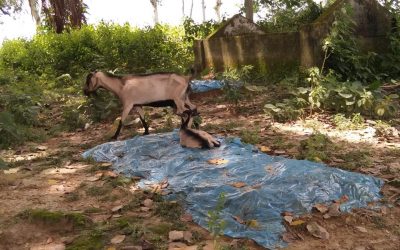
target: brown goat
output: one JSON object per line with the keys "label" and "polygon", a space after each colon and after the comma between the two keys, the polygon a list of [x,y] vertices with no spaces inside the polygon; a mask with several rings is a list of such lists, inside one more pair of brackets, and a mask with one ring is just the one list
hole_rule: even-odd
{"label": "brown goat", "polygon": [[84,88],[85,95],[93,94],[99,88],[103,88],[108,90],[118,96],[123,106],[121,118],[116,134],[111,138],[116,139],[129,113],[133,109],[139,113],[139,116],[145,130],[144,134],[148,134],[148,126],[145,121],[142,106],[147,106],[160,107],[169,106],[173,107],[175,114],[182,115],[185,110],[189,110],[197,115],[197,109],[195,105],[191,103],[188,96],[190,89],[189,81],[190,77],[186,76],[182,76],[175,73],[158,73],[143,75],[137,75],[117,76],[109,73],[101,72],[92,72],[88,74]]}

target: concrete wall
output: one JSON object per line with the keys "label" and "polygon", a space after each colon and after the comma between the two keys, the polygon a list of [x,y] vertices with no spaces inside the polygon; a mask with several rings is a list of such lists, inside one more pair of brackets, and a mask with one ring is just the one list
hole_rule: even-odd
{"label": "concrete wall", "polygon": [[263,35],[231,36],[227,37],[216,37],[195,42],[195,56],[198,58],[196,66],[203,68],[206,67],[213,67],[215,70],[220,71],[228,67],[236,67],[242,65],[254,65],[267,70],[280,66],[298,64],[300,53],[299,32],[293,32],[289,33],[278,33]]}
{"label": "concrete wall", "polygon": [[[304,67],[321,66],[324,55],[322,48],[322,44],[325,37],[329,34],[330,28],[334,19],[334,12],[340,9],[343,4],[347,3],[351,4],[356,25],[355,30],[355,34],[358,38],[360,42],[360,46],[366,51],[374,51],[382,54],[388,46],[388,41],[387,36],[391,30],[392,20],[388,12],[374,0],[339,0],[334,4],[322,15],[313,23],[302,27],[299,32],[258,34],[249,34],[238,36],[225,36],[224,29],[229,26],[226,25],[207,39],[200,41],[196,41],[194,45],[195,57],[195,66],[198,71],[212,67],[217,71],[221,71],[228,67],[234,67],[251,64],[268,71],[274,70],[283,66],[289,66],[300,65]],[[234,23],[234,18],[228,22]]]}

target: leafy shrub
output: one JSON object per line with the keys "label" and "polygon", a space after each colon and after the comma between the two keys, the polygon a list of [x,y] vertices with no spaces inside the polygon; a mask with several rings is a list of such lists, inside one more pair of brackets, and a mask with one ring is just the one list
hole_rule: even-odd
{"label": "leafy shrub", "polygon": [[304,112],[305,103],[306,103],[303,99],[299,98],[294,98],[290,99],[283,99],[282,102],[278,102],[274,104],[267,103],[264,107],[264,112],[270,115],[275,121],[280,122],[285,122],[295,120],[304,115],[305,111]]}
{"label": "leafy shrub", "polygon": [[311,135],[308,139],[301,141],[299,151],[300,152],[299,157],[301,159],[305,159],[318,162],[325,161],[329,159],[329,152],[331,151],[332,147],[332,143],[330,139],[326,136],[320,133],[316,133]]}
{"label": "leafy shrub", "polygon": [[361,129],[365,127],[364,120],[364,118],[358,113],[355,114],[354,113],[351,119],[345,117],[345,115],[341,114],[336,114],[333,118],[333,122],[337,128],[337,129],[342,130],[346,130]]}
{"label": "leafy shrub", "polygon": [[240,134],[240,136],[243,142],[250,144],[256,144],[260,142],[260,138],[257,130],[242,130]]}
{"label": "leafy shrub", "polygon": [[4,112],[0,112],[0,148],[6,148],[14,144],[19,144],[23,142],[24,140],[24,134],[22,130],[19,125],[15,122],[14,117],[12,114],[6,111],[2,111]]}

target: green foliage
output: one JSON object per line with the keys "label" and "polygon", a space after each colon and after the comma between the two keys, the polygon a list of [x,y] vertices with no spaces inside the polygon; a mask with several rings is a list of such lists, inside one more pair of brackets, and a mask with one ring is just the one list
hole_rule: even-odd
{"label": "green foliage", "polygon": [[359,113],[353,114],[351,118],[346,118],[345,115],[338,113],[340,114],[336,114],[333,118],[333,122],[338,130],[350,130],[361,129],[365,127],[364,120],[364,119]]}
{"label": "green foliage", "polygon": [[12,114],[6,111],[2,111],[4,112],[0,112],[0,148],[6,148],[13,144],[19,144],[23,142],[24,140],[24,134],[16,123]]}
{"label": "green foliage", "polygon": [[33,74],[57,77],[63,74],[69,74],[74,78],[93,69],[118,69],[122,72],[136,73],[152,71],[167,71],[172,70],[184,73],[192,59],[191,55],[188,50],[188,44],[183,40],[184,34],[183,28],[157,25],[153,28],[147,28],[141,29],[133,28],[127,24],[123,25],[101,23],[96,26],[85,26],[78,30],[72,30],[68,33],[56,34],[49,32],[41,32],[34,36],[32,40],[13,40],[4,42],[0,52],[0,68],[25,70]]}
{"label": "green foliage", "polygon": [[210,211],[208,211],[208,221],[207,219],[208,228],[210,232],[214,239],[214,245],[215,249],[218,249],[218,238],[222,235],[224,230],[226,226],[226,222],[221,218],[222,209],[223,210],[225,205],[226,199],[225,193],[220,193],[218,199],[217,204],[214,210]]}
{"label": "green foliage", "polygon": [[260,1],[262,2],[272,9],[270,18],[263,19],[257,23],[259,25],[267,31],[270,32],[285,32],[296,31],[302,26],[310,23],[317,19],[321,14],[323,10],[321,6],[316,3],[312,1],[293,1],[290,4],[289,1]]}
{"label": "green foliage", "polygon": [[105,236],[103,232],[98,230],[95,230],[88,232],[74,239],[74,240],[71,244],[67,246],[66,250],[79,250],[83,249],[92,250],[103,249],[105,242],[104,236]]}
{"label": "green foliage", "polygon": [[260,140],[259,135],[257,130],[248,130],[246,129],[241,131],[240,136],[243,142],[250,144],[256,144],[260,142]]}
{"label": "green foliage", "polygon": [[244,83],[248,82],[251,78],[251,73],[254,67],[251,65],[245,65],[239,68],[228,68],[221,74],[217,77],[223,80],[225,84],[223,89],[226,100],[238,107],[240,100],[244,97],[240,90],[240,87],[244,81]]}
{"label": "green foliage", "polygon": [[280,122],[285,122],[295,120],[304,115],[305,111],[304,110],[305,104],[307,103],[304,99],[300,98],[294,98],[290,99],[283,99],[282,102],[278,102],[274,104],[267,103],[264,107],[264,112],[272,117],[275,121]]}
{"label": "green foliage", "polygon": [[320,162],[328,160],[330,151],[331,151],[332,147],[332,143],[330,139],[326,136],[320,133],[317,133],[313,134],[308,138],[302,141],[301,140],[299,151],[300,152],[299,157],[301,159],[305,159],[313,161]]}
{"label": "green foliage", "polygon": [[89,224],[89,219],[82,214],[78,213],[66,213],[58,211],[50,211],[42,209],[32,209],[22,212],[20,215],[21,218],[30,220],[31,221],[44,223],[50,225],[56,225],[62,223],[71,223],[75,227],[84,227]]}
{"label": "green foliage", "polygon": [[184,39],[190,46],[196,40],[204,39],[205,38],[214,32],[219,26],[219,24],[212,20],[204,22],[200,24],[196,24],[193,19],[189,18],[186,18],[183,23],[183,25],[185,33]]}
{"label": "green foliage", "polygon": [[88,114],[87,116],[85,113],[84,107],[82,104],[78,103],[74,103],[70,101],[68,101],[64,106],[62,116],[64,120],[63,124],[66,126],[69,131],[73,131],[79,128],[82,129],[84,128],[85,124],[89,122]]}

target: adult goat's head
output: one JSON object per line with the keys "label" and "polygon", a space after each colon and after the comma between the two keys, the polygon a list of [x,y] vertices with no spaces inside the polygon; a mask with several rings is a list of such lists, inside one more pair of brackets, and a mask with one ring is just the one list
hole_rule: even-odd
{"label": "adult goat's head", "polygon": [[96,94],[96,90],[98,89],[97,78],[96,80],[95,74],[98,72],[96,71],[89,73],[86,78],[86,82],[84,86],[83,91],[86,96],[90,96],[92,94]]}

